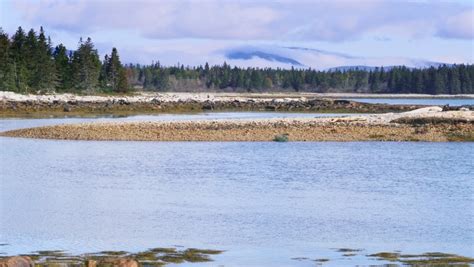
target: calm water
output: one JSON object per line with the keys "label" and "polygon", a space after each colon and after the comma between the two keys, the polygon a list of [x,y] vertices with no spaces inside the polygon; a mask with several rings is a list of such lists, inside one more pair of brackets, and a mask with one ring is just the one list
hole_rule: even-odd
{"label": "calm water", "polygon": [[[137,251],[152,247],[180,245],[190,247],[225,249],[225,253],[216,257],[211,266],[314,266],[314,262],[290,260],[294,257],[330,258],[329,266],[370,264],[364,256],[354,257],[350,262],[332,248],[348,247],[365,249],[362,255],[376,252],[399,250],[411,253],[438,251],[474,256],[474,224],[473,143],[348,142],[269,143],[253,142],[118,142],[64,141],[0,138],[0,243],[9,244],[0,248],[0,252],[14,254],[49,249],[63,249],[76,253],[106,250],[122,250]],[[36,124],[51,123],[51,120],[2,120],[2,130]]]}
{"label": "calm water", "polygon": [[340,113],[336,114],[328,113],[299,113],[261,112],[206,112],[204,113],[182,114],[169,114],[147,115],[127,116],[123,117],[101,116],[94,118],[83,118],[79,117],[61,118],[26,119],[20,119],[16,118],[12,119],[0,119],[0,131],[5,131],[15,129],[51,125],[69,123],[95,122],[126,121],[130,122],[135,121],[169,121],[192,120],[214,120],[237,119],[260,119],[283,118],[306,118],[323,117],[346,116],[356,116],[362,114],[344,114]]}
{"label": "calm water", "polygon": [[425,105],[439,105],[443,106],[449,104],[447,105],[453,106],[474,105],[474,98],[447,98],[443,99],[439,98],[353,98],[347,100],[369,103],[373,103],[396,104],[402,104]]}

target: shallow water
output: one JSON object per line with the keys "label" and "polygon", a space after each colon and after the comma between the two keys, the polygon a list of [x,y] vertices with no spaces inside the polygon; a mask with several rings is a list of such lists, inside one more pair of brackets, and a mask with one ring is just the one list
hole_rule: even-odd
{"label": "shallow water", "polygon": [[[291,142],[287,143],[259,142],[121,142],[65,141],[6,138],[0,138],[0,243],[9,244],[0,247],[0,252],[11,254],[26,253],[37,250],[62,249],[75,253],[115,250],[141,251],[147,248],[180,245],[187,247],[223,249],[228,251],[215,257],[211,265],[240,266],[315,266],[311,260],[295,261],[293,257],[324,258],[332,259],[325,266],[375,264],[363,256],[374,252],[399,250],[409,253],[440,251],[474,256],[474,224],[473,143],[361,142]],[[50,120],[2,120],[2,130],[44,123]],[[349,260],[333,249],[342,247],[363,248],[359,255]]]}
{"label": "shallow water", "polygon": [[22,128],[36,127],[60,124],[64,124],[90,122],[105,122],[124,121],[128,122],[141,121],[172,121],[195,120],[214,120],[237,119],[261,119],[284,118],[307,118],[324,117],[347,116],[356,116],[362,114],[322,113],[318,113],[262,112],[203,112],[205,113],[182,114],[167,114],[145,115],[119,116],[99,116],[90,118],[82,117],[45,118],[39,119],[23,118],[16,118],[0,119],[0,131],[4,131]]}
{"label": "shallow water", "polygon": [[393,104],[399,104],[420,105],[436,105],[441,106],[448,105],[453,106],[474,105],[474,98],[347,98],[347,100],[351,100],[359,102],[370,103]]}

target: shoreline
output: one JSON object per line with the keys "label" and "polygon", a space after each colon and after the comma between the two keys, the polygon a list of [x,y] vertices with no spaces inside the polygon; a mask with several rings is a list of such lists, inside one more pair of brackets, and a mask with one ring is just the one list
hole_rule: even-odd
{"label": "shoreline", "polygon": [[188,98],[207,98],[207,96],[215,98],[222,97],[230,97],[237,98],[241,97],[246,98],[258,97],[281,98],[294,98],[307,97],[330,98],[384,98],[429,99],[450,99],[454,98],[467,99],[474,99],[474,94],[457,94],[453,95],[449,94],[439,94],[435,95],[425,94],[385,94],[363,93],[336,93],[329,92],[325,93],[305,92],[249,92],[245,93],[239,92],[222,92],[210,91],[204,92],[200,91],[196,92],[153,92],[145,91],[137,92],[125,95],[103,94],[99,94],[85,95],[69,93],[33,94],[23,94],[10,91],[0,91],[0,100],[13,100],[22,101],[52,98],[60,100],[69,100],[72,98],[110,98],[139,97],[168,97],[184,99]]}
{"label": "shoreline", "polygon": [[173,121],[169,122],[117,122],[69,124],[12,130],[0,133],[0,136],[48,139],[71,140],[120,141],[274,141],[278,136],[285,135],[288,141],[429,141],[433,142],[456,141],[474,141],[474,111],[444,111],[439,107],[430,107],[408,112],[344,117],[318,118],[266,119],[242,120]]}
{"label": "shoreline", "polygon": [[[90,267],[103,266],[136,267],[141,266],[167,266],[169,263],[174,265],[196,263],[207,263],[217,261],[221,266],[223,259],[218,259],[219,254],[224,254],[228,251],[222,250],[189,248],[185,249],[180,247],[175,246],[173,247],[158,247],[138,252],[118,251],[110,250],[93,253],[75,254],[71,254],[61,250],[46,250],[12,256],[0,256],[0,266],[5,267],[32,266],[88,266]],[[384,251],[375,253],[359,248],[333,248],[317,258],[313,255],[295,256],[285,259],[286,256],[279,257],[282,262],[292,261],[315,262],[319,263],[330,262],[338,263],[341,258],[351,266],[355,266],[358,261],[362,260],[368,264],[373,263],[395,263],[410,266],[446,266],[444,265],[454,266],[474,263],[474,258],[458,254],[441,252],[425,252],[416,254],[410,253],[403,253],[400,251]],[[354,263],[352,260],[353,256],[358,258]],[[232,257],[226,260],[233,261]]]}
{"label": "shoreline", "polygon": [[[117,95],[113,96],[93,95],[54,94],[48,95],[23,95],[10,92],[0,91],[0,117],[4,118],[13,117],[35,117],[68,116],[115,115],[151,114],[170,113],[194,113],[206,111],[264,111],[297,112],[340,113],[374,113],[403,112],[427,106],[423,105],[398,105],[366,103],[343,99],[359,97],[365,98],[374,97],[380,95],[350,94],[284,93],[162,93],[140,93],[133,95]],[[474,99],[474,95],[462,95],[465,97]],[[418,97],[422,95],[411,95]]]}

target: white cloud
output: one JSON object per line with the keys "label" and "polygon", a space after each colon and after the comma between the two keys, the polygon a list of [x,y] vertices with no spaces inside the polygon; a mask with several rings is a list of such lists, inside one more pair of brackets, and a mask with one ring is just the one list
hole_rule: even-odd
{"label": "white cloud", "polygon": [[455,15],[448,18],[444,23],[440,24],[437,34],[441,37],[449,38],[468,39],[474,39],[474,10],[468,10]]}
{"label": "white cloud", "polygon": [[15,0],[15,4],[25,20],[59,30],[66,30],[87,33],[99,31],[123,29],[137,31],[141,36],[159,39],[186,38],[199,38],[249,40],[261,40],[342,41],[356,39],[370,34],[397,35],[419,37],[436,35],[446,38],[473,38],[472,22],[473,16],[473,7],[453,2],[430,1],[426,2],[405,0],[395,1],[388,0],[384,1],[369,0],[355,1],[342,0],[336,1],[283,0],[279,1],[251,0],[236,1],[202,0],[141,0],[137,1],[107,0],[98,1],[88,0]]}

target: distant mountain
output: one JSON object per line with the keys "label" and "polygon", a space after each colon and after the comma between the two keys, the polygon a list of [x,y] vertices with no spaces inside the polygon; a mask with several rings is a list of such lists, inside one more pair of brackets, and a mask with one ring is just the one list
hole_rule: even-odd
{"label": "distant mountain", "polygon": [[422,59],[417,59],[398,57],[366,57],[331,51],[314,48],[291,46],[282,46],[266,44],[240,45],[233,45],[226,42],[213,44],[203,43],[199,43],[195,44],[195,49],[189,50],[185,47],[164,47],[158,48],[152,47],[144,49],[140,54],[133,50],[125,51],[123,55],[134,55],[128,58],[126,56],[122,57],[122,62],[139,62],[143,64],[149,64],[151,59],[159,60],[162,65],[169,66],[181,65],[182,64],[192,66],[202,66],[207,62],[211,65],[220,65],[225,62],[230,65],[244,68],[251,67],[265,68],[269,67],[274,68],[288,69],[295,68],[309,68],[317,70],[347,70],[356,68],[369,70],[382,66],[386,68],[390,68],[390,66],[406,66],[412,68],[424,68],[432,66],[436,67],[444,63],[430,61]]}
{"label": "distant mountain", "polygon": [[395,66],[406,66],[410,68],[425,68],[433,66],[437,67],[445,63],[435,62],[425,60],[396,57],[385,57],[381,58],[369,57],[361,57],[335,52],[311,48],[299,47],[288,47],[265,45],[261,46],[244,46],[228,48],[222,51],[226,62],[231,65],[235,65],[241,67],[277,67],[287,69],[292,67],[297,68],[311,68],[321,70],[335,71],[337,70],[344,71],[356,69],[365,70],[373,70],[377,67],[383,66],[387,71]]}
{"label": "distant mountain", "polygon": [[268,53],[260,51],[234,51],[226,54],[227,58],[232,60],[239,59],[248,60],[254,58],[259,58],[265,60],[274,62],[274,61],[286,64],[288,64],[296,66],[303,66],[301,63],[296,60],[286,57],[270,53]]}

